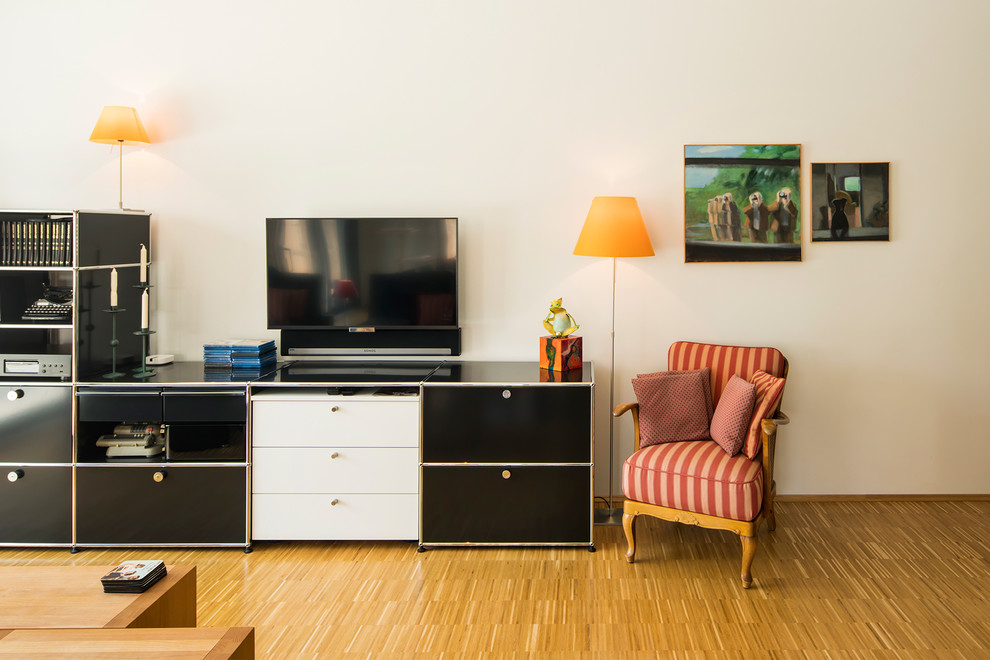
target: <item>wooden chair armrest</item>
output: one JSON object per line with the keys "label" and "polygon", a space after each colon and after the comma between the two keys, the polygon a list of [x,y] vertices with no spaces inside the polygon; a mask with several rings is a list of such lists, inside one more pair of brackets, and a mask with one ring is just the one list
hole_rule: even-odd
{"label": "wooden chair armrest", "polygon": [[778,411],[773,418],[764,419],[761,423],[761,429],[764,434],[769,435],[775,434],[777,426],[789,424],[789,418],[782,412]]}
{"label": "wooden chair armrest", "polygon": [[612,412],[613,417],[619,417],[627,412],[635,409],[638,411],[638,402],[633,402],[631,403],[626,403],[620,404],[615,407]]}
{"label": "wooden chair armrest", "polygon": [[775,520],[772,512],[775,493],[775,482],[773,478],[774,470],[777,427],[789,423],[789,417],[779,410],[773,418],[765,419],[761,421],[761,454],[760,459],[762,464],[764,481],[764,491],[763,506],[765,511],[770,511],[768,522],[771,530],[775,528]]}
{"label": "wooden chair armrest", "polygon": [[641,439],[639,421],[639,404],[636,402],[619,404],[615,407],[612,412],[613,417],[619,417],[623,415],[627,412],[632,412],[633,425],[634,429],[634,449],[638,451],[641,447]]}

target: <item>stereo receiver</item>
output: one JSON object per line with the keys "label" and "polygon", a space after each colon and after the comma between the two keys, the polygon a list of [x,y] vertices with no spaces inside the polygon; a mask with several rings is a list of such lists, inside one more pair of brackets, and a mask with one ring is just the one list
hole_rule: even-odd
{"label": "stereo receiver", "polygon": [[71,379],[71,356],[66,354],[0,354],[0,362],[3,376],[20,377],[60,378],[66,380]]}

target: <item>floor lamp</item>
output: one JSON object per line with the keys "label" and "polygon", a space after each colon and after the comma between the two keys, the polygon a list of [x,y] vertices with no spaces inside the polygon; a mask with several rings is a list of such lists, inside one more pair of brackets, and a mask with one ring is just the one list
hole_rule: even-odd
{"label": "floor lamp", "polygon": [[119,206],[120,210],[134,210],[124,208],[122,201],[122,146],[128,145],[151,143],[135,108],[123,106],[105,106],[89,139],[92,143],[117,144],[120,150],[119,161],[119,178],[120,190]]}
{"label": "floor lamp", "polygon": [[574,250],[575,255],[612,258],[612,312],[609,402],[609,478],[608,509],[595,508],[595,525],[621,525],[622,509],[613,507],[613,486],[614,440],[612,411],[614,407],[615,341],[615,309],[616,259],[620,257],[635,257],[654,256],[654,251],[635,197],[594,197]]}

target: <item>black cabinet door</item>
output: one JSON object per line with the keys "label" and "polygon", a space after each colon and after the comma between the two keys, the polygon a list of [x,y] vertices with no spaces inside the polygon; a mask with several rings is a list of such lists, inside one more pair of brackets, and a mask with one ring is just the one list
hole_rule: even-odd
{"label": "black cabinet door", "polygon": [[121,390],[102,388],[78,389],[78,421],[89,422],[162,422],[162,397],[160,389],[141,389],[133,388]]}
{"label": "black cabinet door", "polygon": [[0,534],[0,543],[29,544],[71,543],[71,490],[72,484],[71,467],[5,466],[0,469]]}
{"label": "black cabinet door", "polygon": [[591,519],[592,499],[590,467],[570,466],[423,466],[422,471],[421,490],[422,506],[421,543],[591,543]]}
{"label": "black cabinet door", "polygon": [[213,390],[166,388],[163,392],[163,418],[166,423],[198,422],[215,423],[237,423],[244,424],[246,419],[246,397],[244,389]]}
{"label": "black cabinet door", "polygon": [[[76,538],[78,544],[179,544],[246,543],[246,467],[129,467],[77,467],[77,489]],[[164,473],[159,482],[154,475]]]}
{"label": "black cabinet door", "polygon": [[591,463],[591,388],[557,385],[553,386],[450,386],[424,387],[422,397],[423,461],[429,463],[467,462],[472,463]]}
{"label": "black cabinet door", "polygon": [[17,386],[3,386],[0,391],[0,462],[47,463],[68,463],[72,461],[71,408],[71,387]]}

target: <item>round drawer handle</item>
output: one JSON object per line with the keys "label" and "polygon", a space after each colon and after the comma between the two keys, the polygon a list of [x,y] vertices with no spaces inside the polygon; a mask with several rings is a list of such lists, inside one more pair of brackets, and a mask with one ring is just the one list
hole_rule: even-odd
{"label": "round drawer handle", "polygon": [[339,452],[334,451],[334,452],[331,453],[330,458],[333,459],[337,459],[339,456]]}
{"label": "round drawer handle", "polygon": [[7,476],[8,481],[15,482],[20,479],[24,478],[24,472],[20,469],[15,469],[17,470],[10,471]]}
{"label": "round drawer handle", "polygon": [[502,471],[501,475],[503,479],[508,479],[512,476],[510,470],[506,469]]}
{"label": "round drawer handle", "polygon": [[502,391],[502,398],[507,399],[511,398],[512,394],[510,390],[506,389]]}
{"label": "round drawer handle", "polygon": [[339,503],[339,499],[335,498],[331,500],[330,504],[331,506],[335,506]]}
{"label": "round drawer handle", "polygon": [[338,412],[340,410],[339,406],[334,406],[331,408],[331,412],[334,413]]}
{"label": "round drawer handle", "polygon": [[24,391],[20,389],[14,389],[7,392],[7,396],[8,400],[13,401],[24,397]]}
{"label": "round drawer handle", "polygon": [[162,483],[167,476],[167,472],[163,470],[160,470],[153,473],[153,480],[157,483]]}

